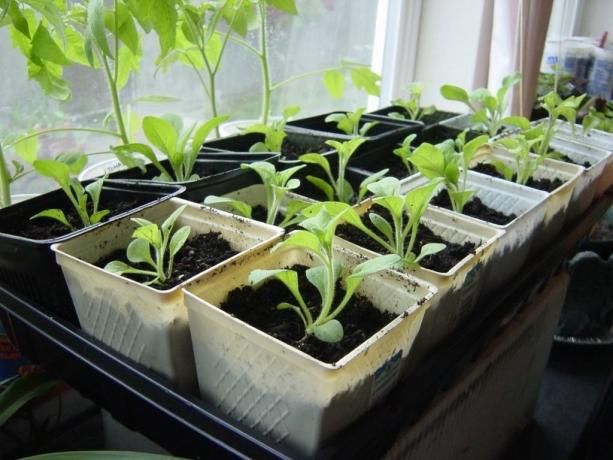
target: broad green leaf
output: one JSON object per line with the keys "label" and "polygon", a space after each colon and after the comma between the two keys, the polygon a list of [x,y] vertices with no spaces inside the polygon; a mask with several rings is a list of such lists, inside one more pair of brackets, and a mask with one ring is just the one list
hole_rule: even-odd
{"label": "broad green leaf", "polygon": [[114,274],[121,275],[132,270],[132,267],[123,262],[119,261],[116,260],[108,263],[105,265],[104,270]]}
{"label": "broad green leaf", "polygon": [[314,234],[304,230],[298,230],[293,232],[283,241],[277,244],[273,249],[275,251],[289,247],[300,247],[318,254],[321,252],[321,244],[319,239]]}
{"label": "broad green leaf", "polygon": [[152,258],[151,253],[151,247],[149,242],[143,239],[133,239],[128,246],[126,252],[127,257],[129,261],[135,264],[142,263],[147,263],[155,269],[156,265]]}
{"label": "broad green leaf", "polygon": [[215,207],[219,207],[218,205],[227,205],[231,206],[234,210],[243,216],[248,218],[252,218],[252,207],[248,204],[242,201],[224,197],[209,195],[204,199],[204,204]]}
{"label": "broad green leaf", "polygon": [[269,162],[261,161],[250,163],[245,163],[241,164],[241,169],[250,169],[254,171],[259,175],[261,179],[263,184],[273,183],[274,179],[276,173],[275,166]]}
{"label": "broad green leaf", "polygon": [[38,397],[48,394],[59,384],[58,380],[52,379],[48,374],[30,374],[25,376],[19,377],[10,384],[0,395],[0,426],[2,426],[16,413],[29,402]]}
{"label": "broad green leaf", "polygon": [[75,227],[69,222],[64,213],[61,209],[46,209],[34,215],[29,219],[41,218],[45,217],[46,218],[50,218],[60,222],[67,227],[71,229],[75,229]]}
{"label": "broad green leaf", "polygon": [[110,214],[110,210],[100,210],[100,211],[94,213],[90,216],[89,217],[91,226],[99,222],[106,216]]}
{"label": "broad green leaf", "polygon": [[257,269],[251,272],[248,278],[249,284],[252,286],[257,286],[274,277],[283,283],[290,291],[299,304],[306,309],[306,305],[300,293],[299,288],[298,276],[295,271],[284,269],[262,270]]}
{"label": "broad green leaf", "polygon": [[291,105],[293,106],[288,106],[283,109],[283,120],[287,120],[296,115],[300,112],[300,106],[296,105]]}
{"label": "broad green leaf", "polygon": [[40,160],[33,161],[33,166],[37,173],[43,176],[52,178],[54,180],[68,193],[70,185],[70,171],[68,166],[61,162],[53,160],[44,159]]}
{"label": "broad green leaf", "polygon": [[482,135],[477,137],[466,143],[463,149],[463,156],[464,164],[469,165],[471,160],[478,148],[487,143],[488,139],[488,135]]}
{"label": "broad green leaf", "polygon": [[480,102],[481,103],[485,103],[486,99],[490,97],[491,97],[491,95],[490,91],[486,88],[480,88],[473,90],[469,95],[469,100],[474,101]]}
{"label": "broad green leaf", "polygon": [[73,26],[67,26],[65,30],[66,44],[65,54],[68,59],[74,62],[86,66],[91,64],[93,68],[97,66],[97,59],[93,56],[94,63],[93,65],[88,62],[88,58],[85,53],[84,43],[84,39],[82,34],[78,32]]}
{"label": "broad green leaf", "polygon": [[390,242],[394,241],[393,230],[392,226],[389,222],[379,215],[371,212],[368,215],[370,221]]}
{"label": "broad green leaf", "polygon": [[493,165],[500,174],[502,174],[505,179],[509,181],[512,180],[513,175],[515,171],[510,167],[506,165],[503,161],[495,159],[490,159],[488,162]]}
{"label": "broad green leaf", "polygon": [[160,58],[163,58],[175,45],[176,34],[177,12],[175,8],[175,0],[143,0],[150,2],[149,17],[153,28],[157,34],[160,48]]}
{"label": "broad green leaf", "polygon": [[343,96],[344,92],[344,88],[345,82],[343,74],[337,70],[329,70],[324,73],[323,78],[324,85],[326,89],[333,98],[339,99]]}
{"label": "broad green leaf", "polygon": [[16,1],[12,0],[7,0],[4,2],[8,1],[8,5],[5,5],[0,8],[0,13],[4,10],[9,16],[13,26],[17,30],[23,34],[26,38],[31,38],[31,36],[28,22],[22,13]]}
{"label": "broad green leaf", "polygon": [[174,257],[184,245],[190,235],[191,229],[189,226],[183,226],[174,233],[170,239],[169,248],[170,258]]}
{"label": "broad green leaf", "polygon": [[501,121],[503,125],[507,125],[516,126],[523,130],[526,130],[530,128],[530,123],[528,119],[524,117],[520,116],[510,116],[503,118]]}
{"label": "broad green leaf", "polygon": [[[289,183],[291,177],[298,171],[306,167],[306,164],[297,166],[276,172],[275,181],[276,185],[283,187],[287,185],[289,189],[290,188],[287,184]],[[298,186],[300,183],[298,179],[291,179],[294,181],[298,181]],[[274,171],[274,165],[273,167],[273,173]],[[292,189],[297,187],[291,187]],[[267,162],[263,162],[267,164]]]}
{"label": "broad green leaf", "polygon": [[88,157],[85,153],[81,152],[61,152],[56,158],[56,160],[68,166],[70,174],[75,175],[79,174],[88,163]]}
{"label": "broad green leaf", "polygon": [[450,197],[453,205],[454,211],[459,212],[463,209],[464,205],[471,199],[475,192],[474,190],[465,190],[463,191],[448,191]]}
{"label": "broad green leaf", "polygon": [[441,243],[429,243],[422,246],[419,256],[414,260],[414,263],[417,263],[424,258],[428,256],[433,255],[442,251],[446,248],[446,245]]}
{"label": "broad green leaf", "polygon": [[217,127],[229,119],[229,116],[224,115],[222,116],[215,117],[200,125],[196,130],[192,138],[192,143],[191,148],[193,153],[197,153],[201,150],[202,145],[210,133]]}
{"label": "broad green leaf", "polygon": [[38,136],[34,136],[27,139],[20,141],[16,142],[13,146],[16,152],[26,163],[31,164],[37,159],[38,151],[40,146]]}
{"label": "broad green leaf", "polygon": [[468,105],[469,101],[469,97],[466,91],[459,87],[451,85],[443,85],[440,89],[440,93],[444,98],[449,100],[462,102]]}
{"label": "broad green leaf", "polygon": [[368,122],[364,123],[362,127],[360,128],[359,133],[362,136],[366,136],[368,132],[371,129],[379,123],[378,121],[371,121],[373,122]]}
{"label": "broad green leaf", "polygon": [[295,0],[265,0],[267,4],[271,5],[278,10],[294,15],[298,13],[295,3]]}
{"label": "broad green leaf", "polygon": [[256,142],[249,148],[249,152],[256,153],[264,153],[269,151],[268,147],[267,146],[264,142]]}
{"label": "broad green leaf", "polygon": [[171,232],[174,226],[176,221],[183,212],[186,209],[187,205],[183,205],[173,211],[164,221],[161,226],[162,235],[166,239]]}
{"label": "broad green leaf", "polygon": [[246,36],[247,32],[248,32],[250,23],[255,20],[256,15],[255,4],[254,2],[242,0],[226,0],[222,8],[222,15],[227,24],[242,37]]}
{"label": "broad green leaf", "polygon": [[471,122],[474,126],[475,125],[481,124],[485,126],[488,126],[489,122],[489,118],[488,118],[486,109],[480,109],[474,113],[471,117]]}
{"label": "broad green leaf", "polygon": [[413,189],[406,194],[406,203],[408,207],[410,217],[412,222],[419,222],[429,203],[434,195],[437,191],[440,185],[440,182],[430,182],[429,184]]}
{"label": "broad green leaf", "polygon": [[140,238],[149,242],[153,247],[157,248],[161,247],[162,240],[162,236],[159,228],[154,224],[149,225],[140,226],[133,231],[132,238]]}
{"label": "broad green leaf", "polygon": [[392,215],[397,218],[403,214],[405,202],[403,196],[384,196],[382,197],[376,197],[373,201],[389,210]]}
{"label": "broad green leaf", "polygon": [[85,190],[91,197],[94,209],[94,212],[97,212],[101,194],[103,188],[105,177],[103,177],[89,184],[85,188]]}
{"label": "broad green leaf", "polygon": [[395,254],[389,254],[387,255],[379,256],[365,261],[357,265],[352,269],[351,274],[347,279],[361,279],[381,271],[394,268],[398,268],[402,266],[400,257]]}
{"label": "broad green leaf", "polygon": [[87,8],[86,34],[86,46],[90,46],[89,53],[86,49],[86,52],[90,65],[94,66],[93,53],[91,49],[91,44],[87,45],[89,43],[94,42],[103,55],[107,57],[114,58],[107,40],[104,22],[104,0],[89,0]]}
{"label": "broad green leaf", "polygon": [[386,177],[378,181],[369,185],[368,188],[376,197],[400,196],[400,182],[397,178],[391,177]]}
{"label": "broad green leaf", "polygon": [[380,94],[380,83],[381,77],[367,67],[352,67],[350,71],[351,80],[356,88],[365,91],[368,95],[379,96]]}
{"label": "broad green leaf", "polygon": [[[324,265],[320,265],[308,268],[305,273],[308,280],[318,291],[323,304],[329,296],[331,294],[326,292],[326,288],[327,270]],[[340,274],[340,270],[339,272],[334,275]],[[336,275],[335,280],[339,277]]]}
{"label": "broad green leaf", "polygon": [[213,34],[206,43],[205,48],[205,53],[211,67],[215,67],[218,63],[222,56],[222,52],[223,44],[222,38],[217,34]]}
{"label": "broad green leaf", "polygon": [[322,191],[329,202],[334,200],[335,191],[333,187],[324,180],[318,177],[313,176],[309,175],[310,176],[306,176],[307,181],[308,181]]}
{"label": "broad green leaf", "polygon": [[337,343],[341,341],[344,335],[343,325],[336,319],[332,319],[322,324],[317,326],[316,325],[313,331],[315,337],[323,342],[330,343]]}
{"label": "broad green leaf", "polygon": [[170,158],[174,158],[176,153],[176,146],[178,137],[178,133],[170,122],[162,118],[151,116],[145,116],[143,119],[143,130],[148,140]]}
{"label": "broad green leaf", "polygon": [[387,168],[370,175],[360,183],[359,188],[358,202],[362,201],[370,189],[368,188],[371,184],[375,183],[388,173],[388,169]]}
{"label": "broad green leaf", "polygon": [[[104,11],[104,20],[106,28],[113,34],[117,33],[118,40],[129,48],[130,51],[134,54],[140,54],[140,40],[136,26],[129,10],[124,4],[117,2],[117,8],[118,24],[115,26],[115,12],[110,10]],[[115,30],[117,26],[117,31]]]}
{"label": "broad green leaf", "polygon": [[445,177],[445,159],[443,154],[440,149],[433,145],[428,143],[422,143],[414,152],[409,161],[418,169],[421,174],[430,179],[434,179],[438,177]]}
{"label": "broad green leaf", "polygon": [[71,96],[71,91],[69,83],[62,78],[63,72],[62,66],[53,63],[48,61],[41,62],[41,65],[36,64],[33,60],[27,61],[27,64],[29,77],[37,82],[43,90],[46,95],[52,98],[63,101],[69,100]]}
{"label": "broad green leaf", "polygon": [[318,153],[308,153],[301,155],[298,159],[303,163],[319,165],[328,175],[332,176],[332,172],[328,161],[326,157]]}
{"label": "broad green leaf", "polygon": [[132,72],[137,72],[140,68],[140,56],[133,54],[131,50],[125,46],[119,49],[118,67],[117,88],[122,89],[128,82]]}

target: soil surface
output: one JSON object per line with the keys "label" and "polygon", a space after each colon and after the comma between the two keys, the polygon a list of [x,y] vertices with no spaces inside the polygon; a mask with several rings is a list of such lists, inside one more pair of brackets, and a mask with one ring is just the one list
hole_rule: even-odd
{"label": "soil surface", "polygon": [[588,161],[586,161],[582,163],[579,163],[575,161],[568,156],[564,154],[562,154],[559,158],[559,160],[569,163],[585,167],[586,169],[591,167],[593,165]]}
{"label": "soil surface", "polygon": [[[35,240],[42,240],[56,238],[72,232],[69,228],[54,219],[43,217],[30,220],[33,215],[45,209],[54,208],[62,209],[68,220],[77,228],[81,228],[81,220],[66,196],[62,196],[62,205],[58,207],[58,203],[54,203],[48,207],[44,207],[29,215],[13,215],[2,219],[0,223],[0,233],[5,233]],[[103,218],[102,223],[112,217],[151,201],[152,197],[142,198],[133,198],[116,201],[109,198],[105,199],[105,193],[103,189],[99,206],[99,210],[107,209],[111,211],[108,215]],[[88,201],[89,208],[91,213],[91,201]]]}
{"label": "soil surface", "polygon": [[[424,142],[427,142],[435,145],[449,139],[455,140],[456,138],[461,132],[461,130],[438,125],[440,126],[434,126],[423,131],[419,134],[413,145],[417,146]],[[467,142],[483,134],[475,131],[469,130],[466,135],[466,140]]]}
{"label": "soil surface", "polygon": [[[277,310],[276,306],[281,302],[297,303],[289,291],[280,281],[272,280],[262,285],[256,290],[249,286],[245,286],[232,290],[221,307],[224,311],[295,348],[300,350],[315,358],[327,363],[334,363],[354,349],[394,319],[396,315],[378,311],[367,298],[357,295],[353,297],[337,318],[344,327],[344,337],[340,342],[333,344],[323,342],[313,336],[306,336],[303,322],[295,312],[290,310]],[[300,292],[315,319],[321,307],[319,294],[315,287],[308,282],[304,273],[307,267],[296,265],[288,268],[299,272]],[[344,291],[338,283],[334,305],[338,304],[344,295]]]}
{"label": "soil surface", "polygon": [[[547,192],[551,192],[562,186],[565,182],[558,178],[552,180],[544,178],[536,180],[531,177],[525,185],[532,188]],[[503,175],[499,173],[493,165],[484,163],[480,163],[471,169],[472,170],[490,176],[504,179]],[[512,178],[512,182],[515,182],[516,178],[516,174],[514,174]]]}
{"label": "soil surface", "polygon": [[[419,224],[416,242],[414,248],[414,252],[418,254],[422,246],[429,243],[442,243],[447,246],[444,250],[436,254],[426,257],[420,261],[420,266],[439,272],[444,273],[448,271],[469,254],[474,252],[476,248],[474,243],[467,241],[461,245],[460,244],[452,243],[433,233],[429,228],[422,224]],[[338,227],[336,234],[341,237],[353,243],[365,248],[379,253],[383,253],[383,248],[377,243],[358,229],[348,224],[343,224]],[[389,211],[381,206],[376,204],[371,207],[371,211],[375,212],[385,219],[391,224],[392,220]],[[361,220],[368,228],[381,235],[365,213]],[[410,241],[407,237],[406,244]]]}
{"label": "soil surface", "polygon": [[381,152],[382,154],[376,161],[372,161],[367,164],[359,164],[359,157],[357,162],[352,165],[356,167],[367,171],[376,172],[386,168],[389,170],[385,177],[394,177],[400,179],[406,178],[410,175],[400,158],[393,154],[392,150]]}
{"label": "soil surface", "polygon": [[306,153],[324,153],[333,150],[333,148],[325,143],[325,139],[320,140],[308,148],[299,145],[291,141],[286,137],[283,141],[281,148],[281,153],[283,158],[287,160],[297,160],[299,156],[300,156]]}
{"label": "soil surface", "polygon": [[[464,206],[463,214],[483,220],[498,225],[505,225],[514,220],[517,216],[514,214],[505,214],[489,207],[484,204],[479,198],[475,196]],[[432,199],[431,204],[452,210],[452,206],[448,194],[446,190],[442,190],[439,194]]]}
{"label": "soil surface", "polygon": [[[169,289],[181,283],[195,275],[216,265],[237,254],[219,232],[211,232],[204,234],[199,234],[188,240],[174,258],[173,272],[172,277],[163,284],[152,285],[154,289],[164,290]],[[102,268],[108,263],[115,260],[119,260],[137,268],[151,270],[151,267],[145,264],[132,264],[127,260],[125,250],[117,250],[94,264]],[[129,274],[124,276],[141,283],[149,280],[150,278],[138,275]]]}

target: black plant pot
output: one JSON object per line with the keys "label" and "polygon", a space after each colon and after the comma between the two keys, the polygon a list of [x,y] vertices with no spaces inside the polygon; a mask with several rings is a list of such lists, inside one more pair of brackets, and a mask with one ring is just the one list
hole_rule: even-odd
{"label": "black plant pot", "polygon": [[[195,202],[202,202],[207,195],[222,195],[243,187],[253,184],[257,179],[257,175],[251,171],[240,168],[241,163],[250,163],[258,161],[266,161],[276,164],[279,157],[278,153],[213,152],[209,154],[200,154],[193,171],[201,176],[198,180],[175,183],[186,188],[180,197]],[[153,164],[147,164],[145,174],[138,168],[133,168],[111,174],[109,178],[128,181],[137,180],[147,180],[154,184],[167,184],[167,182],[152,179],[160,174]],[[168,170],[170,170],[169,160],[164,160],[160,163]]]}
{"label": "black plant pot", "polygon": [[[279,160],[279,165],[283,168],[294,166],[301,163],[298,158],[301,154],[313,152],[321,153],[327,155],[335,151],[332,148],[326,145],[325,141],[331,138],[320,136],[306,136],[301,134],[291,133],[287,133]],[[204,158],[208,158],[214,154],[226,151],[235,152],[249,152],[249,150],[254,144],[264,141],[264,135],[260,133],[249,133],[245,134],[239,134],[215,140],[209,141],[204,143],[202,149],[202,154]],[[343,140],[339,138],[335,137],[331,139]],[[255,153],[247,153],[251,156]]]}
{"label": "black plant pot", "polygon": [[[89,227],[71,232],[52,238],[39,240],[18,236],[8,232],[10,224],[25,220],[43,210],[53,208],[66,208],[70,206],[68,199],[62,190],[56,190],[0,210],[0,283],[29,299],[45,307],[53,314],[78,325],[76,314],[60,267],[56,264],[55,257],[50,248],[53,244],[65,241],[104,225],[111,225],[115,221],[129,214],[151,206],[159,202],[181,194],[185,188],[181,186],[167,184],[163,185],[144,182],[126,182],[107,180],[102,191],[100,209],[104,209],[107,203],[130,202],[135,200],[135,206],[121,211],[104,221]],[[84,180],[83,184],[93,182]]]}
{"label": "black plant pot", "polygon": [[[410,120],[408,112],[403,107],[391,105],[365,114],[373,118],[380,119],[384,121],[390,121],[398,123],[405,123],[410,124],[415,123]],[[426,128],[437,125],[443,121],[459,115],[458,113],[442,111],[437,110],[433,113],[428,115],[424,115],[419,122],[423,123],[424,127]],[[395,112],[403,114],[406,118],[406,120],[388,117],[391,112]]]}

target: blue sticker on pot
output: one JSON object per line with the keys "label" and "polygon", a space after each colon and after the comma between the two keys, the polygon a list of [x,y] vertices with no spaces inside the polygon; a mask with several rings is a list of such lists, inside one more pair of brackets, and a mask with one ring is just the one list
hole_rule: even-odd
{"label": "blue sticker on pot", "polygon": [[370,404],[372,405],[389,391],[396,383],[400,374],[402,358],[402,352],[400,351],[393,355],[380,366],[374,373],[371,393]]}

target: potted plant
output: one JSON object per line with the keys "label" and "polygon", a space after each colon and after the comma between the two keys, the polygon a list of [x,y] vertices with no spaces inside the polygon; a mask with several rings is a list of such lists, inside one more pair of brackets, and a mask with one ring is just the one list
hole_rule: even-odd
{"label": "potted plant", "polygon": [[271,252],[264,251],[243,257],[234,270],[217,270],[190,283],[185,292],[201,394],[227,413],[249,424],[272,439],[295,448],[305,455],[311,455],[324,441],[363,413],[389,390],[399,376],[424,313],[435,291],[430,285],[408,275],[383,270],[400,261],[396,255],[366,259],[348,251],[333,248],[334,229],[343,219],[342,215],[331,216],[323,209],[317,215],[302,222],[303,229],[293,232]]}
{"label": "potted plant", "polygon": [[282,230],[179,199],[175,198],[119,220],[112,228],[102,227],[72,240],[53,246],[75,305],[81,329],[130,358],[164,375],[182,388],[193,391],[195,384],[193,358],[183,297],[181,288],[197,275],[210,270],[217,265],[237,261],[237,255],[249,250],[270,246],[282,234]]}
{"label": "potted plant", "polygon": [[180,186],[137,183],[128,184],[109,180],[91,181],[80,183],[75,176],[88,160],[84,154],[73,154],[57,160],[37,160],[32,163],[37,172],[53,179],[61,189],[50,192],[0,210],[0,281],[26,297],[45,306],[54,314],[68,321],[76,322],[76,318],[65,283],[50,249],[52,244],[70,239],[96,228],[103,227],[130,213],[147,207],[181,193],[184,189]]}

